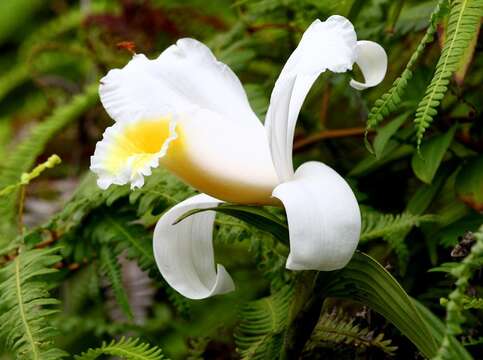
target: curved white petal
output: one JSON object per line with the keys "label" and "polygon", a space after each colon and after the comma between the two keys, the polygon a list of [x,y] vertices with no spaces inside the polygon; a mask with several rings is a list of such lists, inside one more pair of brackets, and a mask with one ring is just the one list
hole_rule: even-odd
{"label": "curved white petal", "polygon": [[[275,84],[266,118],[265,124],[273,162],[280,181],[288,181],[293,175],[292,152],[294,132],[298,115],[305,98],[314,82],[321,73],[327,70],[337,73],[344,72],[352,69],[353,63],[357,61],[362,70],[367,81],[366,85],[358,83],[354,86],[373,86],[382,80],[387,62],[384,51],[379,45],[371,42],[361,41],[357,42],[356,33],[350,21],[343,17],[338,15],[329,17],[324,23],[319,20],[314,21],[304,34],[298,46],[288,60]],[[378,59],[382,52],[384,59]]]}
{"label": "curved white petal", "polygon": [[227,121],[243,121],[248,122],[259,121],[254,115],[249,105],[246,94],[239,80],[229,67],[217,60],[208,47],[195,39],[185,38],[179,40],[161,53],[157,59],[151,60],[141,54],[136,54],[130,62],[122,69],[112,69],[101,81],[99,91],[102,104],[113,119],[117,121],[134,120],[140,118],[153,118],[185,113],[193,108],[203,108],[223,115]]}
{"label": "curved white petal", "polygon": [[358,41],[356,51],[356,61],[363,74],[365,81],[364,83],[353,80],[350,81],[350,86],[358,90],[361,90],[378,85],[384,78],[387,70],[387,65],[388,61],[386,51],[378,44],[371,41]]}
{"label": "curved white petal", "polygon": [[217,206],[221,201],[201,193],[178,204],[166,212],[160,219],[155,228],[153,242],[154,255],[157,265],[162,275],[169,285],[184,296],[193,299],[203,299],[217,294],[221,294],[233,291],[235,287],[232,279],[223,266],[218,264],[215,271],[212,235],[215,213],[211,211],[199,213],[191,216],[174,225],[173,224],[179,217],[188,211],[197,208],[205,208]]}
{"label": "curved white petal", "polygon": [[299,44],[288,60],[275,84],[271,97],[270,104],[266,117],[265,125],[275,168],[280,180],[287,181],[293,176],[292,154],[293,138],[297,118],[304,100],[312,85],[319,75],[326,70],[334,72],[344,72],[351,69],[355,59],[355,50],[357,42],[355,31],[350,21],[341,16],[332,16],[324,22],[317,20],[313,22],[303,35]]}
{"label": "curved white petal", "polygon": [[244,89],[235,74],[224,64],[218,61],[207,47],[194,39],[182,39],[167,49],[155,60],[149,60],[143,55],[136,55],[124,68],[112,70],[101,80],[100,93],[101,101],[110,115],[120,123],[147,119],[174,118],[179,138],[171,144],[166,156],[160,159],[161,163],[185,181],[202,192],[229,202],[266,204],[272,202],[271,193],[278,181],[272,162],[264,127],[250,108]]}
{"label": "curved white petal", "polygon": [[290,244],[290,253],[287,261],[286,268],[294,270],[309,270],[330,271],[344,267],[348,262],[356,249],[360,234],[361,222],[360,210],[356,199],[350,187],[339,174],[329,167],[319,162],[306,162],[298,168],[292,180],[281,184],[275,188],[273,195],[282,201],[285,207],[289,226]]}

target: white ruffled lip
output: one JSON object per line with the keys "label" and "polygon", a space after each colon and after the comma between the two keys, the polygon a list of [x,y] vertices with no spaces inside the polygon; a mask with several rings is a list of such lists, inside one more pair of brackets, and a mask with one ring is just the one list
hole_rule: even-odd
{"label": "white ruffled lip", "polygon": [[[124,185],[131,182],[131,189],[142,187],[144,184],[144,177],[152,175],[152,169],[159,167],[159,160],[166,155],[171,142],[177,139],[178,135],[176,131],[177,121],[172,119],[169,123],[169,136],[163,143],[159,151],[151,154],[142,153],[129,156],[126,161],[123,167],[114,173],[106,168],[106,160],[111,152],[115,136],[125,128],[126,123],[118,123],[106,129],[102,140],[97,143],[94,154],[91,158],[90,170],[94,172],[98,177],[97,184],[103,191],[113,184],[118,185]],[[138,157],[150,156],[150,159],[142,167],[135,169],[133,165]]]}

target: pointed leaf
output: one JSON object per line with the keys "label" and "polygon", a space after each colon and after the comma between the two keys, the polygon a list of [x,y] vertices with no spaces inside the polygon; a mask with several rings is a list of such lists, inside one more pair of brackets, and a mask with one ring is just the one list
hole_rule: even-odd
{"label": "pointed leaf", "polygon": [[343,269],[329,274],[322,280],[326,283],[323,291],[329,296],[354,300],[366,305],[383,316],[400,330],[404,335],[410,339],[425,356],[430,358],[436,354],[437,347],[430,330],[410,298],[401,286],[388,271],[383,268],[378,262],[369,256],[357,251],[349,264]]}
{"label": "pointed leaf", "polygon": [[288,227],[285,222],[280,219],[276,216],[267,211],[262,208],[254,206],[223,204],[217,207],[202,209],[195,209],[187,212],[177,219],[174,224],[178,223],[184,219],[194,214],[205,211],[215,211],[232,216],[248,223],[263,231],[268,232],[272,234],[283,243],[288,243]]}
{"label": "pointed leaf", "polygon": [[412,159],[411,165],[416,176],[422,181],[428,184],[432,182],[434,176],[442,161],[444,156],[452,141],[455,133],[456,128],[454,126],[444,134],[435,136],[426,142],[421,146],[420,153],[414,153]]}
{"label": "pointed leaf", "polygon": [[376,136],[374,140],[373,147],[375,156],[379,159],[383,153],[384,149],[385,149],[386,145],[390,139],[404,123],[407,119],[410,113],[404,113],[393,120],[383,127],[379,129]]}

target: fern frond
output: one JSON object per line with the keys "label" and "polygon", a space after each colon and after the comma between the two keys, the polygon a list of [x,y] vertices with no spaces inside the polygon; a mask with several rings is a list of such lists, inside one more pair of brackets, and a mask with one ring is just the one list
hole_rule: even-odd
{"label": "fern frond", "polygon": [[2,101],[9,92],[26,81],[30,76],[28,67],[25,63],[21,63],[15,65],[0,77],[0,101]]}
{"label": "fern frond", "polygon": [[[10,69],[0,76],[0,102],[13,90],[22,85],[31,79],[33,73],[32,68],[35,67],[35,74],[47,72],[63,66],[63,65],[72,63],[72,57],[60,55],[56,53],[55,55],[47,54],[43,54],[37,57],[29,63],[25,62],[21,62],[14,65]],[[74,60],[84,60],[79,58]]]}
{"label": "fern frond", "polygon": [[475,272],[483,266],[483,224],[477,232],[471,234],[475,242],[472,246],[469,254],[460,262],[447,264],[445,268],[456,279],[455,288],[449,295],[445,305],[447,314],[445,323],[444,338],[433,360],[447,360],[454,359],[450,350],[452,345],[451,340],[452,336],[460,335],[463,331],[462,325],[465,323],[466,319],[464,315],[466,294],[470,280]]}
{"label": "fern frond", "polygon": [[362,219],[361,242],[366,242],[373,239],[390,237],[407,231],[423,222],[428,222],[437,220],[434,215],[416,215],[406,212],[397,215],[389,214],[384,214],[371,210],[362,210]]}
{"label": "fern frond", "polygon": [[279,357],[284,338],[284,331],[287,325],[289,307],[291,302],[292,288],[287,286],[271,296],[267,297],[248,303],[241,309],[240,316],[241,321],[234,334],[238,351],[243,359],[248,359],[252,360],[261,359],[274,359]]}
{"label": "fern frond", "polygon": [[469,309],[477,309],[482,310],[483,308],[483,298],[472,298],[465,296],[467,297],[463,297],[462,302],[464,306],[464,309],[468,310]]}
{"label": "fern frond", "polygon": [[81,308],[89,301],[98,299],[100,294],[99,290],[100,286],[98,272],[98,267],[96,262],[93,262],[88,265],[80,269],[73,274],[63,283],[62,294],[63,301],[62,304],[62,309],[63,315],[73,315],[80,312]]}
{"label": "fern frond", "polygon": [[393,346],[390,339],[384,339],[384,333],[375,334],[369,328],[360,328],[360,326],[354,323],[354,319],[340,312],[325,313],[321,315],[317,324],[305,349],[306,352],[312,352],[317,348],[324,345],[333,346],[333,344],[343,344],[355,347],[370,348],[378,348],[388,355],[392,356],[397,349],[397,346]]}
{"label": "fern frond", "polygon": [[19,359],[54,360],[67,356],[64,352],[54,347],[52,339],[57,331],[50,325],[48,320],[49,316],[57,311],[53,306],[58,304],[57,300],[50,298],[48,290],[49,285],[41,280],[41,276],[56,272],[51,266],[59,261],[60,257],[54,254],[58,249],[50,249],[46,250],[24,250],[10,263],[0,270],[0,336],[4,341],[6,348],[14,351]]}
{"label": "fern frond", "polygon": [[10,194],[14,191],[19,187],[27,185],[33,180],[39,176],[40,176],[42,172],[48,169],[52,168],[57,165],[61,163],[61,159],[55,154],[49,157],[46,161],[36,166],[33,170],[28,173],[23,173],[18,183],[10,185],[0,190],[0,197]]}
{"label": "fern frond", "polygon": [[13,34],[20,29],[34,17],[36,12],[46,4],[41,0],[18,0],[16,1],[4,1],[0,2],[0,45]]}
{"label": "fern frond", "polygon": [[[11,155],[6,159],[5,164],[0,175],[0,189],[12,184],[18,182],[22,174],[30,169],[34,163],[36,159],[42,152],[45,146],[51,138],[70,122],[75,120],[90,107],[97,103],[97,84],[87,87],[84,93],[76,96],[67,104],[55,110],[52,115],[33,129],[28,137],[13,150]],[[13,237],[12,226],[16,211],[15,210],[18,190],[9,195],[0,199],[0,229],[3,237],[8,238]]]}
{"label": "fern frond", "polygon": [[441,55],[437,63],[435,73],[430,84],[427,88],[424,96],[417,108],[414,121],[417,132],[417,145],[419,149],[421,143],[425,132],[432,122],[437,113],[437,109],[447,90],[452,75],[457,69],[466,49],[474,35],[474,30],[481,20],[483,5],[483,0],[454,0],[451,4],[451,9],[446,33],[447,35],[443,47]]}
{"label": "fern frond", "polygon": [[130,320],[133,316],[129,302],[129,299],[125,289],[124,289],[120,265],[118,261],[116,253],[110,249],[107,245],[101,246],[100,256],[101,266],[101,270],[108,278],[115,296],[117,302],[123,312]]}
{"label": "fern frond", "polygon": [[89,11],[87,12],[80,9],[76,9],[69,11],[54,18],[36,29],[36,31],[31,33],[29,37],[24,40],[21,45],[19,51],[19,57],[24,60],[28,58],[29,53],[33,48],[45,43],[50,40],[56,39],[61,35],[73,29],[76,29],[80,27],[83,20],[88,16],[102,11],[106,8],[105,4],[95,2],[90,4]]}
{"label": "fern frond", "polygon": [[131,360],[157,360],[168,359],[162,355],[162,350],[156,346],[152,346],[137,339],[129,338],[127,339],[123,337],[118,341],[113,340],[108,344],[104,342],[101,347],[94,349],[90,349],[80,355],[75,356],[75,360],[93,360],[102,355],[107,355],[118,356],[124,359]]}
{"label": "fern frond", "polygon": [[[461,296],[460,303],[464,310],[475,309],[483,309],[483,298],[474,298],[466,295],[462,295],[464,296]],[[445,305],[447,304],[449,300],[445,298],[440,298],[440,303],[441,305]]]}
{"label": "fern frond", "polygon": [[125,293],[120,276],[116,276],[117,271],[113,270],[117,263],[113,255],[125,254],[128,259],[136,261],[140,268],[148,273],[157,283],[162,285],[169,300],[180,314],[184,317],[189,317],[190,311],[190,307],[188,301],[168,285],[160,275],[157,267],[154,261],[154,257],[152,247],[152,235],[141,225],[132,223],[133,219],[125,215],[115,215],[101,209],[94,217],[95,219],[84,232],[83,237],[88,237],[97,243],[109,248],[111,256],[104,259],[101,252],[101,261],[109,266],[105,270],[112,270],[108,274],[111,281],[116,299],[128,317],[126,302],[128,297],[122,294]]}
{"label": "fern frond", "polygon": [[133,219],[125,215],[115,215],[101,209],[97,215],[94,223],[91,223],[87,235],[98,243],[106,245],[110,248],[112,253],[118,255],[125,252],[128,259],[132,259],[137,261],[141,269],[149,272],[155,268],[152,246],[152,235],[141,225],[132,223]]}
{"label": "fern frond", "polygon": [[369,130],[378,126],[384,119],[387,116],[398,109],[407,88],[409,82],[413,75],[413,69],[423,52],[426,46],[433,41],[437,25],[442,13],[443,5],[448,0],[440,0],[431,15],[428,28],[413,54],[411,56],[405,68],[399,77],[394,81],[392,86],[388,92],[384,94],[377,100],[371,109],[368,116],[366,128],[366,135]]}
{"label": "fern frond", "polygon": [[0,158],[4,158],[5,157],[8,146],[8,142],[11,137],[11,131],[12,133],[11,125],[8,118],[0,118]]}
{"label": "fern frond", "polygon": [[375,239],[381,238],[387,242],[394,251],[398,258],[401,271],[404,272],[409,255],[409,250],[405,242],[405,238],[407,234],[413,227],[418,226],[423,222],[436,221],[435,215],[416,215],[406,212],[397,215],[389,214],[384,214],[371,210],[363,209],[362,214],[362,228],[360,242],[366,242]]}

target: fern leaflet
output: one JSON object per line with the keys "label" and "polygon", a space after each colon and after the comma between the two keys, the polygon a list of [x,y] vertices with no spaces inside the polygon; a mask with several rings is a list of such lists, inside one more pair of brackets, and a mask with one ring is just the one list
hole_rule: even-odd
{"label": "fern leaflet", "polygon": [[[70,122],[77,119],[77,117],[97,102],[97,84],[88,87],[83,94],[78,95],[72,99],[70,103],[55,110],[51,116],[43,122],[39,124],[31,131],[30,136],[16,147],[6,161],[0,176],[0,188],[3,188],[14,183],[18,182],[22,174],[30,169],[34,163],[36,159],[42,152],[48,141],[65,126]],[[16,191],[0,199],[0,229],[3,237],[8,238],[13,237],[12,226],[13,220],[15,216],[15,207],[18,191]],[[0,243],[4,240],[0,238]]]}
{"label": "fern leaflet", "polygon": [[114,294],[118,304],[123,312],[131,320],[133,316],[129,302],[128,296],[124,288],[122,278],[121,269],[116,254],[106,245],[101,247],[100,255],[101,263],[101,269],[103,273],[107,276],[112,287]]}
{"label": "fern leaflet", "polygon": [[287,325],[289,306],[291,302],[292,291],[291,287],[286,287],[271,296],[254,301],[247,304],[241,309],[240,317],[241,321],[235,333],[235,341],[237,346],[237,350],[243,359],[248,359],[252,360],[261,359],[274,359],[279,357],[283,343],[285,330]]}
{"label": "fern leaflet", "polygon": [[427,88],[424,96],[417,108],[414,121],[417,132],[417,146],[419,148],[426,130],[430,125],[434,117],[437,113],[437,109],[447,90],[450,78],[457,69],[467,47],[473,36],[476,25],[480,23],[483,9],[483,1],[479,0],[454,0],[451,4],[451,10],[446,33],[447,35],[442,51],[441,55],[436,66],[436,70],[430,84]]}
{"label": "fern leaflet", "polygon": [[47,321],[49,316],[57,311],[51,305],[57,305],[58,301],[49,297],[48,284],[40,280],[41,276],[49,274],[56,271],[51,266],[60,260],[60,257],[54,254],[58,249],[51,249],[47,250],[24,250],[12,261],[0,271],[0,336],[4,341],[5,347],[15,352],[18,359],[53,360],[67,356],[64,352],[54,347],[52,339],[57,332]]}
{"label": "fern leaflet", "polygon": [[409,81],[410,81],[413,75],[413,69],[423,52],[427,44],[431,43],[433,40],[438,21],[441,16],[443,5],[447,0],[440,0],[435,9],[431,15],[429,25],[423,37],[411,57],[401,75],[396,79],[388,92],[382,95],[380,99],[376,100],[374,105],[369,112],[366,128],[366,136],[370,129],[374,128],[382,122],[384,118],[397,109],[401,103]]}
{"label": "fern leaflet", "polygon": [[118,356],[124,359],[133,360],[157,360],[168,359],[162,355],[162,350],[156,346],[150,346],[149,344],[140,342],[140,340],[131,338],[127,339],[123,337],[118,341],[113,340],[108,344],[104,342],[101,347],[94,349],[90,349],[80,355],[75,356],[75,360],[93,360],[104,354],[107,355]]}
{"label": "fern leaflet", "polygon": [[390,237],[405,232],[415,226],[418,226],[422,222],[436,221],[435,215],[416,215],[406,212],[397,215],[389,214],[382,214],[372,210],[362,211],[362,219],[361,242],[365,242],[373,239]]}
{"label": "fern leaflet", "polygon": [[354,323],[354,319],[345,315],[341,312],[334,312],[332,313],[326,313],[322,314],[313,332],[310,340],[306,345],[305,352],[312,352],[317,348],[327,343],[331,346],[334,344],[340,344],[351,345],[355,347],[359,347],[368,348],[368,347],[377,348],[389,355],[393,355],[397,347],[392,345],[390,339],[384,339],[384,334],[382,333],[376,335],[367,328],[360,328],[360,326]]}

